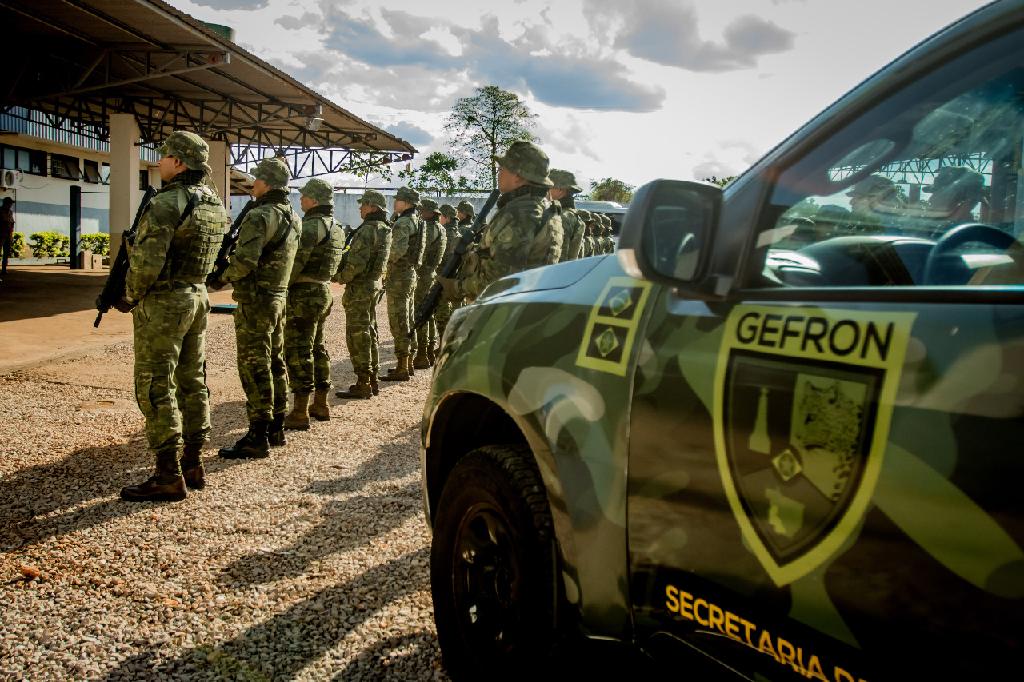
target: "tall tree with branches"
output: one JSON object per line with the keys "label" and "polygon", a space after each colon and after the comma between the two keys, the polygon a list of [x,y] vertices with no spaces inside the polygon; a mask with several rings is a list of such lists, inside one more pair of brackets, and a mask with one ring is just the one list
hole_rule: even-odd
{"label": "tall tree with branches", "polygon": [[456,174],[459,164],[457,159],[442,152],[431,152],[420,166],[398,172],[398,179],[421,192],[434,192],[449,196],[458,191],[463,191],[471,189],[471,185],[465,176]]}
{"label": "tall tree with branches", "polygon": [[480,184],[492,189],[497,186],[497,167],[493,160],[494,155],[501,153],[513,142],[519,140],[538,141],[531,131],[537,117],[516,94],[493,85],[477,88],[475,95],[457,100],[449,114],[445,127],[451,136],[451,146],[453,154],[470,171]]}

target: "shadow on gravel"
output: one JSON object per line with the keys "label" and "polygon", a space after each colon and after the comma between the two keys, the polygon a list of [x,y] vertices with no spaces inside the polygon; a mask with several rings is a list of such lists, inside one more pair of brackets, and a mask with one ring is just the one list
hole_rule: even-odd
{"label": "shadow on gravel", "polygon": [[170,660],[163,660],[166,649],[160,646],[124,662],[104,677],[109,681],[148,679],[220,679],[255,680],[292,679],[308,665],[316,661],[341,640],[392,602],[420,589],[429,559],[428,549],[423,548],[371,568],[349,582],[329,588],[217,645],[195,647]]}
{"label": "shadow on gravel", "polygon": [[[153,459],[140,432],[131,436],[128,443],[102,447],[80,448],[63,459],[53,463],[25,468],[0,481],[0,551],[9,551],[81,530],[152,508],[153,503],[126,503],[117,498],[121,487],[139,482],[152,472]],[[215,485],[218,473],[238,463],[210,457],[220,446],[234,441],[238,436],[227,433],[224,424],[235,420],[233,415],[244,414],[244,403],[236,401],[213,405],[210,418],[214,426],[213,438],[205,451],[204,463],[209,481]],[[108,498],[80,509],[54,513],[60,510],[81,505],[101,498]]]}
{"label": "shadow on gravel", "polygon": [[363,650],[332,678],[332,682],[347,682],[351,680],[366,679],[376,680],[389,678],[399,680],[423,679],[425,673],[433,668],[438,657],[436,637],[432,632],[423,630],[382,640],[373,646]]}
{"label": "shadow on gravel", "polygon": [[[418,457],[402,456],[399,452],[418,452],[420,426],[415,426],[401,432],[389,440],[389,449],[382,449],[372,458],[361,464],[354,475],[326,481],[313,481],[306,487],[305,492],[327,495],[333,495],[357,491],[368,482],[389,480],[404,477],[418,470],[419,464]],[[420,495],[418,489],[416,495]]]}

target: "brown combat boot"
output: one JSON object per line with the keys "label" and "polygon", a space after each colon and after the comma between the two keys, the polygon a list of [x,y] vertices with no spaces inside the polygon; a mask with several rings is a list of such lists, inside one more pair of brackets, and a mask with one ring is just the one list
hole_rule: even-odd
{"label": "brown combat boot", "polygon": [[410,377],[409,368],[411,364],[409,356],[398,356],[396,366],[393,370],[389,370],[386,376],[380,378],[384,381],[409,381]]}
{"label": "brown combat boot", "polygon": [[348,391],[336,393],[340,397],[352,399],[367,399],[371,398],[373,394],[369,375],[358,374],[356,383],[350,386]]}
{"label": "brown combat boot", "polygon": [[319,421],[328,421],[331,419],[328,398],[329,389],[316,389],[314,395],[314,399],[312,404],[309,409],[309,416]]}
{"label": "brown combat boot", "polygon": [[433,367],[436,363],[436,353],[433,347],[429,347],[427,350],[428,367]]}
{"label": "brown combat boot", "polygon": [[201,459],[201,454],[204,443],[185,443],[183,453],[180,464],[184,481],[187,488],[196,490],[205,488],[205,474]]}
{"label": "brown combat boot", "polygon": [[287,430],[308,430],[310,427],[310,416],[308,408],[309,404],[310,394],[297,392],[293,394],[293,408],[285,417],[283,423],[283,428]]}
{"label": "brown combat boot", "polygon": [[417,353],[413,361],[413,369],[420,369],[424,370],[429,368],[431,364],[429,358],[428,351],[424,348],[420,348]]}
{"label": "brown combat boot", "polygon": [[268,429],[270,422],[257,420],[250,422],[249,431],[238,441],[234,445],[221,448],[218,453],[221,458],[232,459],[265,458],[269,456]]}
{"label": "brown combat boot", "polygon": [[375,396],[379,395],[379,387],[378,378],[376,373],[371,373],[369,380],[370,382],[372,393]]}
{"label": "brown combat boot", "polygon": [[120,495],[122,500],[134,502],[151,501],[180,501],[185,499],[187,495],[185,481],[181,475],[175,476],[157,474],[152,476],[144,482],[138,485],[121,488]]}

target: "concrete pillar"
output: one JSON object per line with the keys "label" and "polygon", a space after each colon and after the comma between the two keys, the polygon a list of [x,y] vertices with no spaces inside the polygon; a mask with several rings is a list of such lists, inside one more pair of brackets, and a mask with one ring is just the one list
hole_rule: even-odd
{"label": "concrete pillar", "polygon": [[140,162],[139,149],[136,145],[141,134],[134,116],[130,114],[110,114],[110,167],[109,208],[110,256],[113,263],[121,246],[122,234],[131,227],[141,196],[139,189]]}
{"label": "concrete pillar", "polygon": [[218,189],[225,207],[230,207],[230,151],[226,142],[215,140],[209,140],[210,153],[208,162],[213,171],[212,179]]}

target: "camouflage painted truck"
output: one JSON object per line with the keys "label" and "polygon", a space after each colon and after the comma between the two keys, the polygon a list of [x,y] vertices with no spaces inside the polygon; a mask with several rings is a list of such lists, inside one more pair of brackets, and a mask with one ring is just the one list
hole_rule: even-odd
{"label": "camouflage painted truck", "polygon": [[628,210],[617,254],[559,264],[505,278],[451,318],[421,425],[425,509],[433,531],[430,575],[444,663],[456,678],[534,669],[558,643],[577,637],[622,641],[664,663],[675,679],[709,679],[693,672],[694,661],[712,661],[727,678],[829,681],[1018,678],[1024,635],[1024,247],[1024,4],[1002,1],[981,9],[922,43],[831,106],[726,188],[660,179],[641,188]]}

